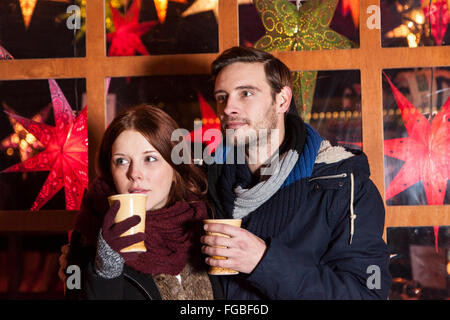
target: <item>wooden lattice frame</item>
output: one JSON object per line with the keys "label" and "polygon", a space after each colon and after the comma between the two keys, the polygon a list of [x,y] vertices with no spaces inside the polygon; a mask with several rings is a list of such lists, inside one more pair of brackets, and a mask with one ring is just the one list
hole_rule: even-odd
{"label": "wooden lattice frame", "polygon": [[[112,77],[187,74],[208,74],[210,64],[218,54],[188,54],[124,57],[106,57],[105,44],[104,1],[88,1],[86,25],[86,58],[39,59],[0,61],[0,80],[64,78],[86,78],[89,136],[89,159],[93,159],[105,127],[106,114],[105,77]],[[379,0],[360,0],[360,48],[344,50],[327,50],[296,52],[278,52],[274,54],[283,61],[293,70],[329,70],[358,69],[361,73],[362,103],[362,126],[364,150],[369,159],[373,181],[384,196],[383,135],[382,82],[382,69],[391,68],[398,68],[450,66],[450,47],[390,48],[381,48],[380,29],[368,29],[366,22],[373,12],[366,12],[370,5],[380,6]],[[0,231],[65,231],[71,229],[75,212],[55,211],[42,211],[36,214],[25,211],[0,211]],[[417,226],[450,225],[450,206],[386,206],[386,227],[397,226]],[[234,45],[239,45],[238,26],[238,0],[219,0],[219,52]],[[93,161],[90,161],[89,172],[92,178],[94,171]]]}

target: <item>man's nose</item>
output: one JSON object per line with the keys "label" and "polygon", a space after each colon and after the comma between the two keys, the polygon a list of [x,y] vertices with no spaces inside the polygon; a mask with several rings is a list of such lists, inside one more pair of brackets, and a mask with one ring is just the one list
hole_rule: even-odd
{"label": "man's nose", "polygon": [[224,114],[228,116],[235,115],[239,114],[239,107],[232,97],[228,97],[228,98],[225,103],[223,111]]}

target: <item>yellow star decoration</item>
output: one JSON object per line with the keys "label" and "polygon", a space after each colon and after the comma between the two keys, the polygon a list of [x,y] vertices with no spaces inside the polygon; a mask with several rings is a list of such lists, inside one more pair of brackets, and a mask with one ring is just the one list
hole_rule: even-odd
{"label": "yellow star decoration", "polygon": [[[275,51],[292,51],[351,48],[353,43],[345,37],[341,35],[329,28],[332,19],[337,5],[338,0],[310,0],[306,2],[297,10],[296,5],[286,0],[254,0],[254,3],[263,23],[266,33],[263,37],[256,42],[255,47],[268,52]],[[299,114],[307,122],[307,116],[311,111],[317,74],[317,71],[300,71],[298,72],[293,72],[293,91],[295,100]]]}
{"label": "yellow star decoration", "polygon": [[[187,16],[196,14],[212,10],[215,16],[216,20],[218,20],[218,0],[196,0],[191,6],[182,13],[182,17],[187,17]],[[239,0],[237,5],[246,4],[252,4],[253,0]]]}
{"label": "yellow star decoration", "polygon": [[[169,0],[154,0],[154,3],[160,23],[164,23],[166,18],[167,13],[167,9]],[[176,2],[185,4],[188,2],[185,0],[171,0],[169,1]]]}
{"label": "yellow star decoration", "polygon": [[22,13],[23,18],[24,22],[26,28],[28,28],[32,15],[33,15],[37,0],[20,0],[19,2]]}

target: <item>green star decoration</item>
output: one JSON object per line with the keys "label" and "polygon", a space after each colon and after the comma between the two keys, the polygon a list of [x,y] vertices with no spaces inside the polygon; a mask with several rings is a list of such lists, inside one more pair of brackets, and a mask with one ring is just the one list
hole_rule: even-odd
{"label": "green star decoration", "polygon": [[[332,30],[329,26],[334,15],[338,0],[310,0],[305,3],[297,10],[296,5],[286,0],[254,0],[255,6],[260,16],[267,33],[255,43],[255,48],[261,49],[268,52],[275,51],[292,51],[311,50],[334,49],[343,49],[352,48],[353,44],[349,39]],[[307,116],[311,111],[317,75],[317,71],[300,71],[298,72],[293,72],[293,92],[296,105],[299,113],[306,122],[308,120]]]}

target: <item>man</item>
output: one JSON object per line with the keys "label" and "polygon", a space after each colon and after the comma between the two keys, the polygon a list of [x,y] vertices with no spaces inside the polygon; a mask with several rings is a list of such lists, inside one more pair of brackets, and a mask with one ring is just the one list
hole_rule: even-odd
{"label": "man", "polygon": [[[241,273],[233,276],[220,276],[227,299],[386,299],[391,285],[391,277],[388,270],[389,252],[382,236],[384,225],[384,206],[378,191],[369,178],[369,168],[366,156],[362,153],[353,154],[341,147],[334,147],[298,117],[291,105],[292,95],[290,71],[283,63],[269,54],[252,48],[234,47],[223,52],[212,64],[212,73],[215,78],[214,94],[223,129],[227,131],[227,145],[238,149],[244,143],[246,163],[215,163],[208,167],[209,194],[216,218],[242,218],[242,228],[219,224],[206,224],[205,231],[229,234],[231,238],[203,235],[203,253],[207,254],[206,263],[212,266],[231,268]],[[262,130],[279,133],[277,137],[258,142],[258,133]],[[263,152],[259,158],[255,157],[261,146],[276,151],[278,158]],[[260,173],[268,164],[275,166],[269,176]],[[226,260],[211,259],[212,255],[225,256]]]}

